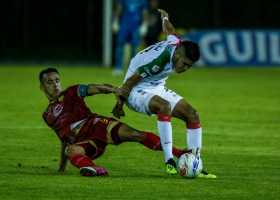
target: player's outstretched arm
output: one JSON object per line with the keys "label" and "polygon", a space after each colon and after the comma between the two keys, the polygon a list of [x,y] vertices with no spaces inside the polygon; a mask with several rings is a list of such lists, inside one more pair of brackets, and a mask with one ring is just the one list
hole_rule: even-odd
{"label": "player's outstretched arm", "polygon": [[130,93],[130,92],[135,85],[141,80],[142,80],[142,76],[137,72],[136,73],[126,80],[126,82],[120,87],[116,89],[116,95],[120,97],[122,99],[126,100],[128,97]]}
{"label": "player's outstretched arm", "polygon": [[123,109],[124,103],[127,99],[130,93],[130,92],[135,85],[142,79],[142,77],[138,72],[136,73],[126,80],[126,81],[121,87],[117,88],[115,92],[117,99],[117,101],[112,111],[113,115],[118,118],[125,116],[124,110]]}
{"label": "player's outstretched arm", "polygon": [[162,26],[163,32],[167,35],[176,34],[176,31],[173,25],[169,20],[169,16],[167,12],[166,11],[162,9],[158,9],[159,13],[160,11],[162,22]]}
{"label": "player's outstretched arm", "polygon": [[87,95],[89,95],[102,94],[115,93],[116,89],[117,88],[112,85],[108,84],[89,84],[87,90]]}
{"label": "player's outstretched arm", "polygon": [[67,148],[67,143],[63,141],[62,143],[61,141],[61,149],[60,160],[59,167],[58,171],[60,172],[64,172],[67,164],[67,156],[65,152],[66,146]]}

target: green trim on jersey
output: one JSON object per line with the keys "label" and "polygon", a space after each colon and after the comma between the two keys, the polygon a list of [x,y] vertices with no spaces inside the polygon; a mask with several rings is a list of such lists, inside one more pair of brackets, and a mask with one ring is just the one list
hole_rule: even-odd
{"label": "green trim on jersey", "polygon": [[170,46],[166,46],[162,53],[156,58],[149,63],[148,63],[145,65],[139,67],[138,69],[138,73],[144,78],[146,78],[146,77],[158,74],[163,71],[166,64],[170,62],[171,50],[172,50]]}

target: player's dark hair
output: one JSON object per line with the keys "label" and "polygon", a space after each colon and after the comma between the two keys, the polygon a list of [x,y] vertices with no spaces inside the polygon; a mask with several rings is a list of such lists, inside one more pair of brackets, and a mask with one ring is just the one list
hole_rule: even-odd
{"label": "player's dark hair", "polygon": [[185,49],[185,53],[186,57],[190,59],[191,61],[196,62],[198,59],[199,61],[200,55],[200,50],[198,44],[194,42],[186,40],[184,42],[184,39],[181,43],[182,47],[183,45]]}
{"label": "player's dark hair", "polygon": [[40,82],[42,82],[44,74],[51,73],[51,72],[55,72],[55,73],[59,74],[58,70],[55,68],[50,67],[48,68],[47,68],[43,70],[39,73],[39,78]]}

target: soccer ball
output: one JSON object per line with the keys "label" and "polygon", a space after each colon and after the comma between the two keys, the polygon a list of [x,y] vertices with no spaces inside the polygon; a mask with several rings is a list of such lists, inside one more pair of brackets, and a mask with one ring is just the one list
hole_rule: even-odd
{"label": "soccer ball", "polygon": [[178,171],[181,176],[188,178],[195,178],[201,171],[203,167],[201,158],[195,156],[194,154],[190,153],[186,153],[182,155],[181,155],[179,159],[178,160]]}

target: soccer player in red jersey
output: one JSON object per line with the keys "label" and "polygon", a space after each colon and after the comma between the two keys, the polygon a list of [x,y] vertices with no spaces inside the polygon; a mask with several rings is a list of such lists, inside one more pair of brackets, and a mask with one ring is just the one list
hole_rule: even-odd
{"label": "soccer player in red jersey", "polygon": [[[54,68],[48,68],[41,71],[39,75],[40,84],[40,88],[45,94],[49,101],[49,105],[43,114],[43,118],[49,127],[53,129],[56,133],[61,142],[61,157],[58,171],[63,172],[65,169],[68,158],[75,167],[80,168],[80,174],[84,176],[103,176],[108,174],[107,170],[103,167],[97,165],[92,161],[103,154],[107,145],[112,144],[117,145],[123,142],[137,142],[142,144],[152,150],[162,150],[159,137],[152,133],[137,130],[113,118],[102,116],[90,111],[85,102],[83,97],[99,94],[115,93],[116,88],[108,84],[93,84],[85,85],[81,84],[70,86],[66,90],[62,91],[59,72]],[[173,154],[178,157],[186,151],[173,147]]]}

